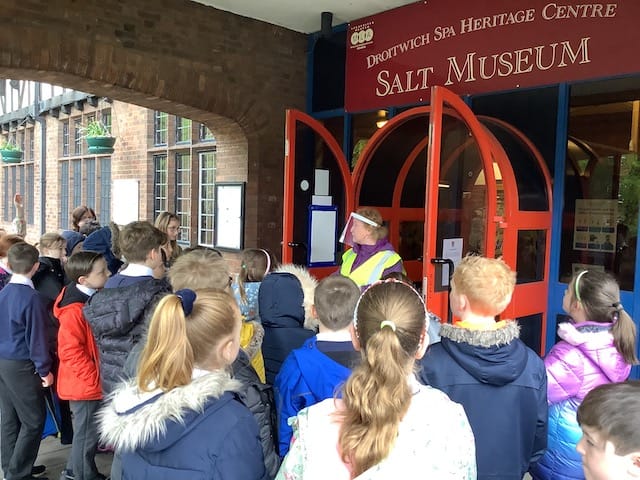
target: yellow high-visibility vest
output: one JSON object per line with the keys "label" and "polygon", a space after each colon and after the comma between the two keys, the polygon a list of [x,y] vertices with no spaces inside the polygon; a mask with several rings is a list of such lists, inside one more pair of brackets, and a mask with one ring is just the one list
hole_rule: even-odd
{"label": "yellow high-visibility vest", "polygon": [[351,270],[357,256],[353,249],[349,249],[342,255],[342,263],[340,271],[341,275],[349,277],[360,287],[369,285],[380,279],[384,271],[399,262],[401,258],[396,252],[389,250],[385,250],[377,252],[354,270]]}

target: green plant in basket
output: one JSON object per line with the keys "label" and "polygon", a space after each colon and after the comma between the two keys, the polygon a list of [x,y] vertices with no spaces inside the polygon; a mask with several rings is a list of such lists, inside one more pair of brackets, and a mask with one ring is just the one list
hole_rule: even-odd
{"label": "green plant in basket", "polygon": [[22,151],[22,149],[17,145],[11,141],[7,141],[5,138],[4,140],[0,141],[0,150],[7,151],[23,152]]}
{"label": "green plant in basket", "polygon": [[112,137],[112,135],[108,128],[102,122],[98,121],[90,121],[82,130],[86,138],[97,137]]}
{"label": "green plant in basket", "polygon": [[4,163],[19,163],[22,159],[23,153],[21,148],[11,141],[7,141],[6,139],[0,141],[0,155]]}

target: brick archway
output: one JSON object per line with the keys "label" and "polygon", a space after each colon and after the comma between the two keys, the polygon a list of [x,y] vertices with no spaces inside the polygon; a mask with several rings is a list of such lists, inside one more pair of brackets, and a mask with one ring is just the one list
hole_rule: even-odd
{"label": "brick archway", "polygon": [[255,244],[278,251],[281,233],[284,109],[290,107],[302,108],[304,104],[306,69],[306,36],[295,32],[184,0],[168,3],[151,0],[131,0],[39,1],[3,0],[3,18],[10,18],[0,30],[0,76],[52,83],[205,122],[219,139],[221,162],[228,155],[245,155],[247,164],[246,239],[255,239]]}

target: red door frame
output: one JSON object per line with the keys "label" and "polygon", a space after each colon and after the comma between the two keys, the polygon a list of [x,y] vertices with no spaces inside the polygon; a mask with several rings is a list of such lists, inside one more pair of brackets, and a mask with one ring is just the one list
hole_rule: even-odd
{"label": "red door frame", "polygon": [[[517,285],[513,300],[503,316],[512,318],[540,311],[540,298],[545,298],[548,290],[548,274],[550,247],[551,212],[523,212],[519,210],[515,177],[509,161],[501,145],[461,99],[455,94],[442,87],[432,87],[431,106],[416,107],[401,113],[375,132],[361,153],[360,158],[352,174],[340,147],[334,137],[319,121],[300,111],[288,110],[286,114],[285,147],[285,170],[282,263],[291,263],[293,256],[292,249],[289,245],[293,238],[293,213],[296,139],[296,129],[298,122],[306,125],[315,131],[326,143],[337,163],[345,189],[345,211],[347,215],[356,208],[364,176],[373,154],[392,131],[411,118],[422,115],[429,116],[429,135],[417,144],[406,158],[397,178],[391,207],[378,207],[384,218],[395,219],[391,223],[390,234],[392,241],[399,238],[399,220],[438,219],[438,186],[440,174],[440,156],[443,115],[452,115],[465,123],[480,151],[487,189],[484,244],[486,256],[495,256],[496,228],[503,229],[503,243],[513,248],[503,250],[505,261],[515,270],[517,235],[518,229],[546,229],[544,281],[530,284]],[[402,186],[414,161],[426,146],[428,155],[426,177],[425,209],[399,208]],[[446,319],[447,292],[436,292],[434,288],[435,266],[429,261],[407,263],[407,269],[414,278],[422,274],[425,299],[431,310]],[[534,154],[545,178],[549,201],[551,206],[551,180],[543,159],[525,135],[509,125],[492,118],[482,117],[483,121],[491,121],[508,130],[520,139]],[[424,221],[424,260],[437,257],[436,233],[437,222]],[[497,216],[497,188],[493,165],[494,160],[498,165],[502,174],[504,190],[504,211],[502,216]],[[312,270],[319,278],[335,270],[336,266]],[[542,352],[544,348],[546,314],[542,326]],[[465,143],[456,152],[467,148]]]}

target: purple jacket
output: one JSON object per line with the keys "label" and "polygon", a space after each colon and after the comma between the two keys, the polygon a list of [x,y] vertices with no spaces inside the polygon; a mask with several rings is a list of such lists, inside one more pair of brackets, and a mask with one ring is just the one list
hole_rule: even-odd
{"label": "purple jacket", "polygon": [[584,478],[581,459],[575,448],[582,434],[576,419],[577,408],[590,390],[602,384],[624,381],[629,375],[631,366],[626,364],[622,356],[616,349],[610,332],[611,324],[587,322],[581,324],[561,323],[558,328],[558,334],[562,340],[553,347],[544,360],[548,379],[548,391],[549,413],[547,452],[539,462],[533,466],[530,473],[535,480],[563,480]]}
{"label": "purple jacket", "polygon": [[591,389],[602,384],[624,381],[629,375],[631,366],[626,363],[614,345],[613,337],[609,331],[611,325],[591,322],[576,325],[569,323],[562,323],[558,328],[558,334],[562,340],[553,347],[544,360],[548,378],[548,402],[552,404],[573,398],[581,401]]}

